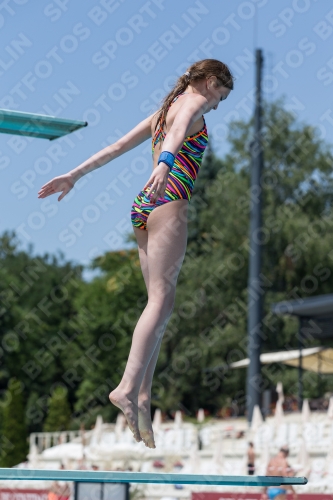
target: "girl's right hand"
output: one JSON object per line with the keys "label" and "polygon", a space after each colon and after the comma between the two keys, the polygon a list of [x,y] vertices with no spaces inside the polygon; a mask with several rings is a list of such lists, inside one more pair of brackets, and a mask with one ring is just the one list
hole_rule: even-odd
{"label": "girl's right hand", "polygon": [[170,172],[168,165],[162,162],[156,167],[155,167],[149,179],[144,186],[143,191],[145,191],[148,187],[149,191],[147,197],[150,199],[151,203],[155,203],[160,197],[164,197],[165,192],[167,185],[168,180],[168,176]]}
{"label": "girl's right hand", "polygon": [[38,193],[38,198],[44,198],[48,196],[57,192],[62,192],[58,199],[59,202],[74,186],[75,182],[73,178],[70,174],[64,174],[54,178],[42,186]]}

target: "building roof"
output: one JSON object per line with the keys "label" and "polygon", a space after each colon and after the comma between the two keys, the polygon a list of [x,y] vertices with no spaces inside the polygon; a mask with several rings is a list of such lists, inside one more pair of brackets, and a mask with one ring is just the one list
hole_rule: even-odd
{"label": "building roof", "polygon": [[[329,374],[333,373],[333,349],[320,346],[316,347],[302,349],[302,365],[303,369],[317,373],[324,373]],[[281,363],[294,367],[298,367],[300,355],[300,350],[288,350],[276,352],[264,353],[260,355],[260,361],[262,364]],[[245,358],[245,359],[232,363],[228,366],[231,368],[238,368],[247,367],[249,364],[249,358]]]}
{"label": "building roof", "polygon": [[333,294],[327,294],[318,296],[306,298],[300,298],[296,300],[290,301],[284,301],[276,303],[271,305],[271,311],[275,314],[279,315],[284,314],[288,314],[298,316],[318,316],[322,315],[325,316],[333,314]]}

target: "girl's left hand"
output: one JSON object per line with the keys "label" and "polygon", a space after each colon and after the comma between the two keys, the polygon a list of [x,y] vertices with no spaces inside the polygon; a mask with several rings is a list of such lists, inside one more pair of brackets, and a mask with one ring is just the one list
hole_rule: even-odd
{"label": "girl's left hand", "polygon": [[155,203],[157,199],[164,196],[165,190],[167,186],[168,177],[170,170],[167,164],[161,162],[154,169],[149,179],[145,185],[143,189],[144,190],[149,186],[149,192],[148,196],[151,202]]}
{"label": "girl's left hand", "polygon": [[58,192],[62,192],[58,198],[58,202],[74,187],[75,183],[73,176],[69,173],[55,177],[51,180],[42,186],[38,193],[38,198],[44,198]]}

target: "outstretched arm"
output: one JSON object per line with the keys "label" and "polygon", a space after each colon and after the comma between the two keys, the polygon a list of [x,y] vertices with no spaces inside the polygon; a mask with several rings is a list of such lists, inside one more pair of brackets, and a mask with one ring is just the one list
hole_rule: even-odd
{"label": "outstretched arm", "polygon": [[103,149],[91,157],[83,163],[68,173],[73,177],[74,183],[76,181],[86,174],[102,166],[134,148],[151,137],[151,123],[153,115],[151,115],[143,120],[130,131],[113,144]]}
{"label": "outstretched arm", "polygon": [[57,198],[59,202],[74,186],[76,181],[86,174],[104,165],[110,161],[120,156],[126,152],[134,148],[146,140],[151,136],[151,122],[154,114],[152,114],[137,125],[129,132],[113,144],[101,150],[77,167],[67,173],[54,178],[42,186],[38,193],[38,198],[43,198],[61,191],[61,195]]}

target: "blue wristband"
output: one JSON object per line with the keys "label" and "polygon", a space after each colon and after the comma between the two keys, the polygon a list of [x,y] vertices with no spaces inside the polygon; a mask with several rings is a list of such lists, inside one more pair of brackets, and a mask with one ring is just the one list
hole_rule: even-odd
{"label": "blue wristband", "polygon": [[158,160],[158,164],[161,162],[163,162],[167,164],[171,171],[172,168],[174,163],[175,157],[172,153],[166,151],[162,151],[160,155]]}

